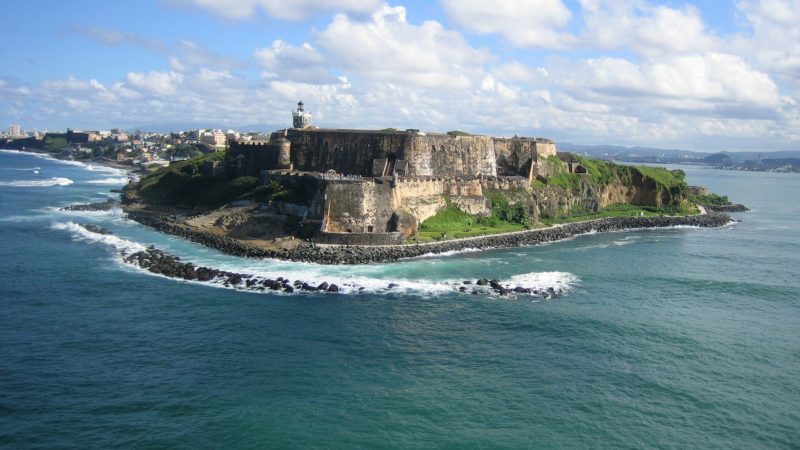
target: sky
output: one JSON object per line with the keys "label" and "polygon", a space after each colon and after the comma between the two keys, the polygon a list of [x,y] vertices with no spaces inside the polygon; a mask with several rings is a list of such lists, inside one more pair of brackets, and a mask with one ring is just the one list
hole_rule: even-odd
{"label": "sky", "polygon": [[429,131],[459,130],[501,136],[538,136],[578,144],[603,144],[715,151],[800,149],[800,0],[674,1],[622,0],[444,0],[383,2],[376,0],[34,0],[2,2],[3,27],[0,48],[0,125],[20,124],[25,129],[104,129],[179,124],[277,129],[291,124],[291,111],[301,99],[318,127],[419,129]]}

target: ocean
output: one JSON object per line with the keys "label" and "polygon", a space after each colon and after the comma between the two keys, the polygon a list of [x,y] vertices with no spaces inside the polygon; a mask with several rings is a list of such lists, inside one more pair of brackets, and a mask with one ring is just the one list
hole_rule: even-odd
{"label": "ocean", "polygon": [[[105,200],[126,182],[125,172],[8,150],[0,153],[0,447],[18,448],[800,448],[800,177],[794,174],[724,171],[682,165],[691,184],[703,185],[753,209],[733,216],[742,222],[717,229],[681,228],[589,234],[542,246],[431,256],[387,264],[336,266],[236,258],[126,221],[121,212],[61,212],[59,206]],[[340,284],[342,294],[254,293],[156,276],[121,262],[120,251],[138,250],[150,244],[196,264],[233,271]],[[526,286],[563,288],[565,294],[549,300],[527,296],[508,298],[458,293],[460,282],[484,277],[524,282]],[[86,232],[79,224],[96,224],[114,232],[113,237]]]}

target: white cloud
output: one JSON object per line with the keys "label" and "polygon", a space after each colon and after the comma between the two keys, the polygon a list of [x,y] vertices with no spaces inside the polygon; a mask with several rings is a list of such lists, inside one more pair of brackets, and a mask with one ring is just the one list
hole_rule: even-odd
{"label": "white cloud", "polygon": [[262,10],[269,15],[276,18],[286,20],[302,20],[322,12],[347,12],[366,13],[371,11],[379,5],[379,0],[295,0],[288,2],[284,0],[172,0],[173,3],[201,7],[225,18],[239,20],[251,18],[257,11]]}
{"label": "white cloud", "polygon": [[800,14],[800,0],[764,0],[760,1],[744,0],[736,3],[737,8],[742,12],[752,28],[752,34],[738,37],[733,39],[733,46],[741,54],[749,56],[765,69],[773,72],[782,77],[788,82],[800,86]]}
{"label": "white cloud", "polygon": [[256,50],[255,57],[267,71],[268,77],[278,77],[296,81],[314,83],[328,83],[334,80],[329,71],[330,63],[313,47],[308,42],[298,46],[293,46],[281,40],[275,40],[269,47]]}
{"label": "white cloud", "polygon": [[465,29],[481,34],[499,34],[513,45],[520,47],[566,48],[573,44],[574,39],[571,35],[557,31],[568,25],[573,15],[561,0],[542,0],[538,1],[522,0],[441,0],[450,18]]}
{"label": "white cloud", "polygon": [[317,40],[338,67],[357,74],[367,80],[384,81],[427,88],[468,88],[481,76],[482,67],[490,58],[489,51],[472,48],[460,34],[444,29],[439,22],[427,21],[417,26],[406,21],[406,10],[402,6],[392,7],[384,5],[375,12],[369,20],[359,21],[344,15],[337,15],[325,30],[317,34]]}
{"label": "white cloud", "polygon": [[700,12],[695,6],[687,5],[679,9],[661,5],[653,5],[642,0],[580,0],[586,28],[582,38],[585,46],[604,49],[631,49],[640,54],[651,56],[681,53],[693,53],[711,50],[718,47],[718,41],[706,31]]}
{"label": "white cloud", "polygon": [[[558,89],[577,101],[607,106],[607,112],[650,120],[662,120],[668,116],[705,117],[717,119],[736,118],[773,119],[780,114],[781,102],[778,88],[768,75],[754,69],[737,56],[718,53],[710,53],[701,55],[679,56],[640,63],[634,63],[623,59],[606,57],[587,60],[556,75],[559,84]],[[563,109],[572,110],[577,108],[568,104]]]}
{"label": "white cloud", "polygon": [[126,75],[126,81],[132,87],[148,93],[163,96],[175,95],[178,89],[183,80],[183,75],[173,71],[167,72],[151,71],[147,74],[135,72],[131,72]]}

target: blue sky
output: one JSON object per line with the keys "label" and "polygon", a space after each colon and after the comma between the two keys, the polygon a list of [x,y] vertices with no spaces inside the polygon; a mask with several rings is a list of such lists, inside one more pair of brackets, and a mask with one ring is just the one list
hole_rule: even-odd
{"label": "blue sky", "polygon": [[20,123],[25,129],[102,129],[167,123],[277,127],[287,125],[294,102],[302,98],[319,126],[376,128],[393,127],[441,131],[459,129],[488,134],[545,136],[572,143],[638,145],[706,150],[797,149],[800,144],[800,0],[681,1],[611,0],[458,0],[383,2],[375,0],[241,0],[41,1],[4,3],[4,38],[0,42],[0,124]]}

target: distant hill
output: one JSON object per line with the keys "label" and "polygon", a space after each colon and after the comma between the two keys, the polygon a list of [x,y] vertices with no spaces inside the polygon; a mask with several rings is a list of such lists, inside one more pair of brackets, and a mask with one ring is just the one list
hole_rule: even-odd
{"label": "distant hill", "polygon": [[703,162],[716,165],[723,164],[729,164],[733,161],[730,155],[726,153],[716,153],[703,158]]}
{"label": "distant hill", "polygon": [[[714,164],[716,159],[726,155],[731,162],[743,162],[749,160],[756,161],[767,158],[777,159],[800,158],[800,150],[794,151],[765,151],[761,152],[753,151],[707,152],[703,152],[675,149],[666,149],[635,146],[631,147],[608,145],[587,145],[573,144],[566,142],[559,142],[557,146],[560,150],[590,155],[596,157],[621,161],[638,162],[656,162],[669,163],[688,162]],[[711,158],[708,162],[705,158]]]}
{"label": "distant hill", "polygon": [[709,155],[710,153],[692,151],[676,149],[666,149],[636,146],[631,147],[608,145],[589,145],[573,144],[565,142],[559,142],[557,145],[560,150],[586,154],[593,156],[605,157],[609,157],[620,160],[646,160],[650,161],[663,160],[699,160]]}

